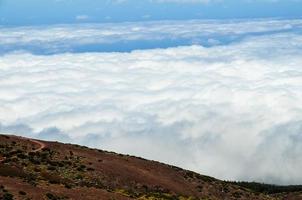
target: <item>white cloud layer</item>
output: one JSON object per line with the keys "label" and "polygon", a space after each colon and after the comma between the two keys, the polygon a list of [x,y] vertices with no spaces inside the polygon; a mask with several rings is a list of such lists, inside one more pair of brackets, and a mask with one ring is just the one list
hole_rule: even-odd
{"label": "white cloud layer", "polygon": [[18,49],[31,51],[35,53],[58,53],[74,51],[79,47],[96,46],[98,45],[101,49],[104,45],[116,44],[120,47],[131,42],[142,42],[154,43],[161,40],[164,45],[167,40],[171,43],[186,40],[184,44],[189,45],[196,44],[210,46],[222,44],[229,42],[238,41],[243,39],[247,36],[254,35],[269,35],[273,33],[291,32],[297,30],[302,31],[302,19],[290,20],[245,20],[223,21],[212,20],[174,21],[134,23],[106,24],[70,25],[58,25],[42,27],[13,27],[15,28],[0,27],[0,53],[6,53]]}
{"label": "white cloud layer", "polygon": [[[89,53],[40,56],[23,53],[8,54],[0,57],[0,131],[17,133],[23,135],[74,142],[105,149],[132,154],[173,164],[223,179],[252,180],[277,183],[301,184],[302,148],[302,35],[297,33],[277,33],[269,35],[248,37],[236,43],[208,48],[195,46],[137,51],[129,53]],[[14,37],[14,32],[6,42],[18,40],[28,43],[38,36]],[[57,34],[54,38],[60,38],[60,29]],[[178,31],[184,30],[179,26]]]}

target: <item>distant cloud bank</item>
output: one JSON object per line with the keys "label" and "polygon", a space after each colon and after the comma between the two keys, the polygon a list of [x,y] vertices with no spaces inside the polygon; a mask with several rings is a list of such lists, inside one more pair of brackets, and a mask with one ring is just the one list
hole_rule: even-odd
{"label": "distant cloud bank", "polygon": [[[36,54],[52,54],[72,52],[122,51],[120,52],[131,51],[136,49],[165,48],[179,46],[199,45],[204,46],[209,46],[224,45],[229,43],[238,42],[248,37],[253,36],[270,35],[275,33],[302,32],[302,19],[290,20],[277,20],[271,19],[269,20],[231,20],[227,21],[211,20],[173,21],[138,23],[102,24],[63,25],[28,27],[16,27],[14,28],[0,27],[0,53],[4,54],[14,51],[27,51]],[[79,15],[77,20],[84,20],[89,16],[83,15]]]}
{"label": "distant cloud bank", "polygon": [[19,43],[25,46],[44,44],[48,48],[70,47],[75,43],[106,42],[130,40],[153,39],[159,37],[167,38],[172,36],[176,39],[187,37],[193,38],[200,34],[210,39],[216,35],[225,34],[230,38],[240,35],[240,39],[227,43],[221,40],[218,45],[203,47],[198,42],[185,46],[161,49],[138,50],[125,53],[112,52],[104,53],[65,53],[50,55],[34,55],[25,51],[8,52],[0,57],[0,132],[12,132],[25,136],[79,143],[95,147],[136,155],[169,163],[223,179],[259,181],[283,184],[301,184],[302,153],[302,48],[301,21],[297,20],[280,21],[272,20],[234,23],[211,23],[189,22],[173,23],[163,22],[146,27],[141,24],[125,24],[117,26],[95,25],[72,27],[66,26],[1,29],[0,34],[1,48],[15,46]]}

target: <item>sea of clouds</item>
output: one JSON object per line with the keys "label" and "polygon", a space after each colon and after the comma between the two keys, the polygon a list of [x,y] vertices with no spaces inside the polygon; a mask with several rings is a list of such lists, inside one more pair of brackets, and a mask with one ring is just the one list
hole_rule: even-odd
{"label": "sea of clouds", "polygon": [[[241,31],[242,39],[209,47],[198,45],[191,45],[161,49],[137,50],[129,52],[111,52],[63,53],[48,55],[36,55],[29,52],[7,52],[0,56],[0,132],[9,132],[25,136],[76,143],[157,160],[223,179],[257,181],[281,184],[302,184],[302,102],[302,37],[301,30],[302,20],[259,20],[259,26],[255,25],[256,21],[244,22],[245,28],[239,29],[240,24],[231,26],[226,22],[215,22],[218,29],[231,37]],[[66,42],[65,37],[74,37],[67,34],[54,34],[57,29],[49,26],[49,35],[42,35],[47,33],[47,28],[20,27],[10,34],[10,28],[2,28],[0,44],[8,46],[19,43],[55,46]],[[174,22],[176,28],[167,35],[185,32],[194,34],[203,33],[202,29],[191,28]],[[147,26],[130,34],[123,29],[118,37],[127,39],[150,33]],[[148,34],[150,38],[160,36],[159,32],[164,32],[163,23],[159,23],[157,34]],[[71,44],[85,41],[86,31],[80,38],[66,43]],[[211,26],[211,22],[204,22],[199,26]],[[31,33],[33,29],[38,30],[35,36]],[[89,39],[101,38],[95,31],[96,36]],[[103,33],[105,29],[95,27]],[[58,35],[63,35],[61,43]],[[149,29],[155,29],[155,23]],[[132,24],[133,29],[139,25]],[[82,31],[84,26],[78,26]]]}
{"label": "sea of clouds", "polygon": [[232,20],[228,21],[206,20],[174,21],[118,23],[118,24],[91,24],[40,26],[24,27],[0,27],[0,54],[19,51],[28,51],[37,55],[45,55],[71,52],[76,53],[105,51],[106,52],[130,52],[131,50],[157,48],[164,48],[181,46],[198,45],[209,47],[213,46],[231,44],[229,43],[238,42],[249,36],[259,36],[290,32],[302,34],[302,20],[281,20],[271,19],[269,20]]}

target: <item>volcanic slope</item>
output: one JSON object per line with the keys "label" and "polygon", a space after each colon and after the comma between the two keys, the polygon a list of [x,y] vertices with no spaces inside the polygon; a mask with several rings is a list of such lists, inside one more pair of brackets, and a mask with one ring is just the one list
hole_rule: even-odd
{"label": "volcanic slope", "polygon": [[302,199],[299,186],[294,192],[286,191],[287,192],[279,191],[278,193],[268,192],[265,190],[257,191],[248,184],[242,185],[235,183],[226,182],[168,165],[153,161],[149,161],[141,158],[114,153],[85,147],[77,145],[65,144],[54,142],[49,142],[9,135],[0,135],[0,199],[7,200],[13,199],[20,200],[63,200],[67,199],[84,200],[125,200],[129,199],[154,200],[234,200],[256,200],[289,199]]}

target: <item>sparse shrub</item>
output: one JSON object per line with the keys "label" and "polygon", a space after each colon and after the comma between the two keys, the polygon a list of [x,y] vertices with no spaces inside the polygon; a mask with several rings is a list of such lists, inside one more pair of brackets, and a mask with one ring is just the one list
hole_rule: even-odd
{"label": "sparse shrub", "polygon": [[41,157],[44,161],[45,160],[49,157],[49,153],[44,151],[41,153]]}
{"label": "sparse shrub", "polygon": [[230,191],[227,187],[223,187],[223,192],[225,193],[229,193]]}
{"label": "sparse shrub", "polygon": [[237,199],[238,199],[242,196],[241,192],[235,191],[237,192],[235,192],[231,195],[236,198]]}
{"label": "sparse shrub", "polygon": [[43,152],[50,152],[51,150],[50,149],[46,147],[47,148],[42,149]]}
{"label": "sparse shrub", "polygon": [[147,185],[142,185],[142,189],[143,188],[145,192],[147,192],[149,188],[148,187]]}
{"label": "sparse shrub", "polygon": [[21,159],[26,159],[27,157],[28,156],[22,153],[18,153],[20,154],[17,154],[17,157]]}
{"label": "sparse shrub", "polygon": [[187,171],[185,175],[186,178],[189,179],[187,178],[192,178],[193,179],[195,177],[194,174],[195,176],[194,172],[190,171]]}
{"label": "sparse shrub", "polygon": [[53,166],[49,166],[48,165],[47,170],[53,171],[57,169]]}
{"label": "sparse shrub", "polygon": [[3,196],[3,200],[13,200],[13,195],[9,193],[5,193]]}
{"label": "sparse shrub", "polygon": [[68,199],[65,197],[60,197],[56,195],[50,193],[46,193],[46,195],[44,196],[46,196],[48,200],[59,200]]}
{"label": "sparse shrub", "polygon": [[86,168],[86,166],[84,165],[79,165],[81,166],[77,167],[77,170],[81,172],[83,172]]}
{"label": "sparse shrub", "polygon": [[40,160],[39,160],[36,158],[31,157],[29,158],[30,162],[31,162],[36,165],[40,165],[41,164]]}
{"label": "sparse shrub", "polygon": [[64,166],[65,165],[70,165],[68,166],[72,165],[72,162],[70,161],[63,161]]}
{"label": "sparse shrub", "polygon": [[57,200],[58,198],[54,195],[50,193],[46,193],[46,197],[50,200]]}
{"label": "sparse shrub", "polygon": [[82,175],[78,175],[74,178],[79,179],[83,179],[83,176]]}
{"label": "sparse shrub", "polygon": [[64,162],[58,162],[58,166],[60,167],[64,167]]}
{"label": "sparse shrub", "polygon": [[202,185],[198,185],[196,188],[197,188],[199,192],[202,192],[203,188],[203,186]]}
{"label": "sparse shrub", "polygon": [[34,174],[30,173],[31,174],[27,174],[27,176],[25,178],[27,182],[34,186],[36,186],[37,182],[36,184],[37,178],[38,177]]}
{"label": "sparse shrub", "polygon": [[71,189],[72,189],[72,186],[68,184],[63,185],[66,187],[64,188]]}
{"label": "sparse shrub", "polygon": [[34,169],[34,172],[41,172],[41,169],[37,168],[36,166]]}
{"label": "sparse shrub", "polygon": [[19,194],[23,196],[27,195],[25,194],[27,193],[23,191],[19,191]]}
{"label": "sparse shrub", "polygon": [[53,179],[48,181],[50,182],[48,183],[53,184],[60,184],[60,180],[57,180]]}
{"label": "sparse shrub", "polygon": [[298,192],[302,191],[302,185],[297,185],[283,186],[266,184],[253,182],[227,182],[225,183],[230,183],[236,185],[249,189],[256,193],[273,194],[287,192],[285,193],[294,192]]}

